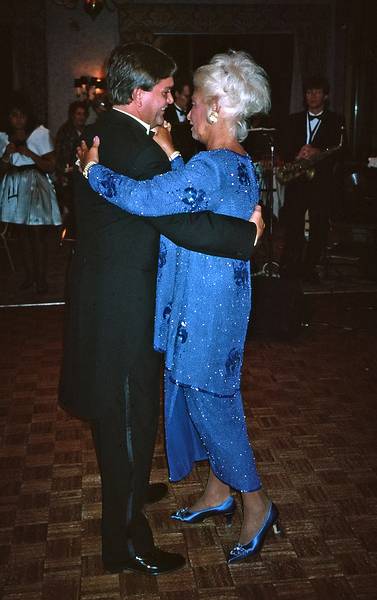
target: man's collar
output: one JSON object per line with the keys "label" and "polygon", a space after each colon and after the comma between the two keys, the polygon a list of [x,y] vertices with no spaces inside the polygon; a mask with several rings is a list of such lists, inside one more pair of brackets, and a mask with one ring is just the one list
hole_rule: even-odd
{"label": "man's collar", "polygon": [[112,107],[113,109],[114,110],[119,112],[125,114],[133,119],[142,125],[146,130],[146,134],[149,135],[151,127],[150,126],[150,125],[145,122],[132,114],[126,111],[116,107]]}
{"label": "man's collar", "polygon": [[176,110],[177,111],[182,115],[186,115],[186,111],[185,111],[175,103],[174,102],[174,106]]}
{"label": "man's collar", "polygon": [[313,117],[318,118],[322,116],[324,112],[324,108],[323,110],[316,114],[309,111],[308,112],[309,115]]}

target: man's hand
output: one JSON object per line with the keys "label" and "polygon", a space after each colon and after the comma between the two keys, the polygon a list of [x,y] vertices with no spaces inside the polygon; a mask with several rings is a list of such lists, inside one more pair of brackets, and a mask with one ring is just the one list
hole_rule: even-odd
{"label": "man's hand", "polygon": [[306,145],[302,146],[299,152],[296,157],[296,159],[309,159],[318,154],[322,151],[319,150],[321,149],[315,148],[309,144],[304,144]]}
{"label": "man's hand", "polygon": [[262,235],[265,227],[265,224],[263,220],[261,206],[257,205],[249,220],[249,222],[254,222],[257,228],[257,233],[254,244],[255,245]]}

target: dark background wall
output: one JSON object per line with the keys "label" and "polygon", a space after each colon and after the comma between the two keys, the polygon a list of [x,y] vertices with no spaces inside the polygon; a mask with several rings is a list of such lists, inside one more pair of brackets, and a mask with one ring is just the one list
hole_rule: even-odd
{"label": "dark background wall", "polygon": [[[200,34],[184,35],[168,35],[160,37],[160,47],[169,54],[173,56],[181,70],[190,72],[199,66],[209,61],[214,54],[230,49],[241,49],[250,53],[258,64],[262,65],[268,74],[272,93],[271,125],[277,125],[289,111],[293,67],[294,45],[294,36],[289,33],[277,33],[275,34],[256,34],[252,36],[244,34],[240,35],[225,34],[221,35],[217,34],[211,35]],[[284,69],[281,68],[281,63],[285,65]],[[275,60],[278,54],[279,61]]]}
{"label": "dark background wall", "polygon": [[115,0],[119,10],[111,13],[105,9],[94,22],[83,12],[81,0],[75,9],[68,10],[50,0],[15,0],[11,2],[0,2],[0,48],[2,59],[2,91],[0,97],[1,119],[11,88],[22,88],[30,95],[39,118],[55,131],[65,118],[68,104],[74,99],[73,78],[88,74],[101,74],[106,56],[118,41],[145,40],[169,50],[186,69],[193,69],[215,52],[232,48],[249,50],[268,72],[271,79],[273,104],[272,120],[278,124],[287,112],[301,109],[302,103],[301,86],[303,77],[309,73],[322,72],[329,78],[331,86],[331,107],[345,115],[354,158],[364,158],[377,150],[377,58],[374,10],[375,0],[305,0],[293,2],[289,0],[238,0],[237,5],[225,0],[207,0],[196,2],[188,0],[145,2],[138,0]]}
{"label": "dark background wall", "polygon": [[[188,2],[173,2],[149,3],[134,1],[122,3],[119,10],[120,39],[125,41],[131,38],[144,39],[166,47],[166,36],[180,35],[180,43],[184,43],[184,36],[195,37],[192,54],[187,58],[194,68],[198,52],[197,45],[203,47],[203,38],[207,38],[205,43],[209,49],[226,51],[230,41],[236,50],[245,47],[251,50],[257,60],[264,61],[274,76],[272,92],[280,102],[283,94],[280,88],[282,78],[289,79],[287,98],[290,110],[299,110],[302,105],[302,79],[307,73],[322,72],[334,81],[335,67],[338,55],[344,53],[343,49],[335,45],[335,0],[316,0],[297,2],[282,0],[278,2],[212,2],[208,0],[200,3]],[[333,103],[336,108],[342,110],[344,79],[343,74],[339,72]],[[170,50],[174,52],[173,43],[168,43]]]}
{"label": "dark background wall", "polygon": [[7,104],[12,88],[23,89],[30,98],[39,121],[43,123],[47,123],[47,57],[45,11],[45,0],[15,0],[11,2],[0,2],[0,34],[2,51],[1,55],[2,59],[1,64],[2,68],[1,105],[2,112]]}

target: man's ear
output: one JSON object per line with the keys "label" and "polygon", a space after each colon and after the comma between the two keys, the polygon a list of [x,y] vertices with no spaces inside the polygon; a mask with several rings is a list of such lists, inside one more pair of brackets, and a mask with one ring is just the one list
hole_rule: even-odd
{"label": "man's ear", "polygon": [[145,91],[140,88],[135,88],[132,93],[131,98],[132,96],[132,100],[138,108],[141,108],[143,103],[143,98],[144,92]]}

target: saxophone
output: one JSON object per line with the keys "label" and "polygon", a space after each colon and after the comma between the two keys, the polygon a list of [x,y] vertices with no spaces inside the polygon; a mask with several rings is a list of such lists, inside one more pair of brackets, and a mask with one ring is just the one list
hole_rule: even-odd
{"label": "saxophone", "polygon": [[297,179],[304,176],[310,181],[314,178],[316,172],[315,167],[316,164],[342,148],[343,144],[343,138],[344,128],[342,125],[341,130],[341,134],[339,144],[322,152],[315,155],[309,159],[299,159],[284,165],[276,169],[276,176],[279,183],[286,184],[293,180]]}

